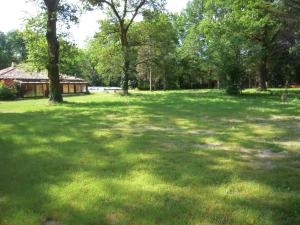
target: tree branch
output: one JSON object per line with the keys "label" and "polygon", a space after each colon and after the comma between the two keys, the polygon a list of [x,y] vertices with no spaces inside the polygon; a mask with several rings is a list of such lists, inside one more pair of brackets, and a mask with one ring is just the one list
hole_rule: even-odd
{"label": "tree branch", "polygon": [[126,27],[125,29],[127,32],[129,28],[138,14],[140,9],[141,9],[141,8],[146,2],[146,0],[142,0],[138,6],[136,8],[132,17],[130,21]]}

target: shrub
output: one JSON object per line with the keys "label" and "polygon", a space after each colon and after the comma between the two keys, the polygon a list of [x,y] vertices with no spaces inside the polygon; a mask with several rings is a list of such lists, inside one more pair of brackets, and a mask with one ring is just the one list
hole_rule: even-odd
{"label": "shrub", "polygon": [[229,95],[237,95],[241,94],[241,90],[239,86],[240,85],[235,85],[234,83],[233,85],[229,85],[226,89],[226,93]]}
{"label": "shrub", "polygon": [[14,84],[13,84],[9,86],[8,86],[3,82],[5,81],[0,81],[0,100],[11,100],[16,98],[16,93],[17,93],[16,89],[16,85]]}

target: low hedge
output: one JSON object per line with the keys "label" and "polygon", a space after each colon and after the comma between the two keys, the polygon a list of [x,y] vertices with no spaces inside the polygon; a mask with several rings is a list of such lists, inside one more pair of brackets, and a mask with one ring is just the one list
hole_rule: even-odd
{"label": "low hedge", "polygon": [[16,87],[15,85],[8,86],[2,81],[0,81],[0,100],[12,100],[16,98],[16,92],[17,94]]}

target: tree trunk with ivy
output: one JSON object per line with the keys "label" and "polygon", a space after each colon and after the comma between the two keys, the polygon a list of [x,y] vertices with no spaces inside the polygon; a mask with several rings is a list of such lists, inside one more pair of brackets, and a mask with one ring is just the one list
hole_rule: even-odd
{"label": "tree trunk with ivy", "polygon": [[49,101],[53,103],[59,103],[63,101],[62,95],[60,90],[59,63],[59,43],[57,37],[57,14],[59,2],[61,0],[44,0],[47,7],[48,20],[47,21],[47,32],[46,37],[47,35],[48,51],[48,62],[47,66],[49,82]]}

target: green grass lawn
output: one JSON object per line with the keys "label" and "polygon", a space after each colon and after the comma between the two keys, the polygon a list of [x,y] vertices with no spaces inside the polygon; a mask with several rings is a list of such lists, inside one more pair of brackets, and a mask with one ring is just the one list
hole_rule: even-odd
{"label": "green grass lawn", "polygon": [[178,91],[147,93],[143,92],[134,92],[129,98],[111,94],[95,95],[65,98],[66,103],[58,106],[49,106],[46,99],[0,102],[0,225],[40,225],[47,224],[70,225],[101,225],[105,224],[136,225],[218,225],[222,224],[235,225],[300,225],[300,91],[293,93],[287,104],[281,102],[278,90],[274,90],[274,95],[258,94],[248,91],[242,97],[228,97],[217,91]]}

